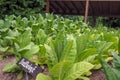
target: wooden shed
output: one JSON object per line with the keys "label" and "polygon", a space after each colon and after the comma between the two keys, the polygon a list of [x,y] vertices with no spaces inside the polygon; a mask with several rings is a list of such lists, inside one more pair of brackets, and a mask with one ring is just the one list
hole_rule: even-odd
{"label": "wooden shed", "polygon": [[70,15],[85,15],[85,23],[87,20],[87,16],[100,16],[115,17],[120,18],[120,0],[46,0],[46,12],[49,12],[55,14]]}

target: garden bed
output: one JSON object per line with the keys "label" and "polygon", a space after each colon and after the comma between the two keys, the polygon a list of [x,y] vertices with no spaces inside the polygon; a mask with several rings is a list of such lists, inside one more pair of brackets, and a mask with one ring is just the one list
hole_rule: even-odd
{"label": "garden bed", "polygon": [[[11,56],[7,57],[0,61],[0,80],[20,80],[16,78],[18,77],[16,77],[18,73],[19,72],[13,73],[3,73],[2,70],[5,65],[11,62],[15,61],[15,57],[14,56]],[[105,80],[105,75],[101,69],[97,70],[92,70],[92,74],[89,78],[91,79],[89,80]],[[29,80],[34,80],[32,77],[32,76],[29,75]],[[21,80],[27,80],[25,79],[25,75],[24,73],[24,78],[20,79]],[[47,74],[47,72],[43,72],[46,74]]]}

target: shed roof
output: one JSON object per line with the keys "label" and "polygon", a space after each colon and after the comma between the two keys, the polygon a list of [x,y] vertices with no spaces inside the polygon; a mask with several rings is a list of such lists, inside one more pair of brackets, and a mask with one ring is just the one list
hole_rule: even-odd
{"label": "shed roof", "polygon": [[[69,15],[85,15],[86,4],[86,0],[48,0],[49,2],[49,9],[48,9],[50,13],[56,14]],[[120,0],[89,0],[88,15],[91,16],[101,16],[116,17],[120,17]]]}

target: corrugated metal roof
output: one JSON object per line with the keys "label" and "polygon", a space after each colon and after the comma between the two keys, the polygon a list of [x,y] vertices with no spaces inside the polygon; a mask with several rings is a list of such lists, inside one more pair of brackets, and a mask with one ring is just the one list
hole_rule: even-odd
{"label": "corrugated metal roof", "polygon": [[[49,2],[49,12],[52,13],[56,14],[69,15],[85,15],[86,0],[48,0]],[[89,0],[89,4],[88,13],[89,16],[101,16],[116,17],[120,17],[120,0]]]}

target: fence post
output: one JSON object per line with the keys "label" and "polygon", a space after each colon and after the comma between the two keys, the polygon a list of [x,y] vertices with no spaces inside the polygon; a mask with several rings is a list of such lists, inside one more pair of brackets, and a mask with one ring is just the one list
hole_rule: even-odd
{"label": "fence post", "polygon": [[86,0],[86,4],[85,11],[85,17],[84,22],[87,23],[88,17],[89,5],[89,0]]}

